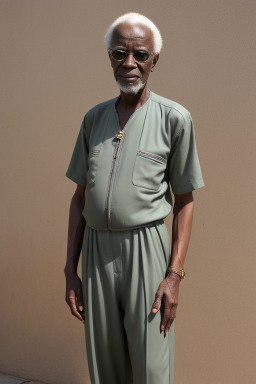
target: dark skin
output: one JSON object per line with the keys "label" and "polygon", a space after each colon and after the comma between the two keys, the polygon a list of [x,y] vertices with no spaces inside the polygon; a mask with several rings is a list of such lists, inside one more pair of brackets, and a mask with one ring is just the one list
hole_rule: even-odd
{"label": "dark skin", "polygon": [[[179,270],[184,269],[185,260],[191,234],[194,204],[192,191],[188,193],[179,195],[175,195],[175,202],[173,210],[172,237],[172,249],[170,266]],[[157,314],[162,304],[164,309],[160,327],[161,331],[167,334],[175,318],[178,304],[178,300],[180,279],[179,276],[173,273],[169,273],[161,283],[156,293],[154,302],[152,306],[152,312]]]}
{"label": "dark skin", "polygon": [[[147,84],[150,73],[153,72],[159,57],[159,54],[151,55],[146,62],[136,62],[132,54],[128,55],[126,60],[121,62],[110,59],[115,79],[124,85],[131,84],[136,84],[141,81],[145,85],[143,89],[136,94],[128,94],[121,91],[120,94],[120,99],[117,106],[117,113],[118,113],[120,129],[122,130],[129,118],[135,110],[139,109],[147,100],[149,96],[149,90]],[[121,49],[131,53],[137,50],[144,50],[150,53],[153,53],[154,44],[153,43],[153,35],[150,29],[138,24],[134,26],[127,24],[121,24],[113,31],[111,43],[111,49]]]}
{"label": "dark skin", "polygon": [[70,206],[68,236],[66,265],[64,271],[66,278],[66,301],[70,308],[72,314],[84,323],[84,320],[81,314],[84,308],[82,289],[82,284],[80,279],[77,274],[77,267],[81,251],[85,225],[85,221],[82,215],[82,211],[85,203],[85,188],[78,185],[72,198]]}
{"label": "dark skin", "polygon": [[[118,48],[127,51],[129,54],[125,61],[119,62],[115,61],[110,57],[115,79],[119,81],[122,85],[143,83],[143,88],[136,94],[120,92],[120,98],[117,107],[120,129],[123,129],[125,125],[132,113],[143,105],[147,100],[149,96],[149,90],[147,84],[150,73],[154,71],[155,66],[159,58],[159,54],[154,54],[144,63],[136,62],[131,53],[137,50],[144,50],[153,53],[153,35],[150,29],[140,24],[131,25],[127,24],[120,24],[113,32],[111,43],[111,49]],[[77,266],[82,246],[85,223],[82,213],[85,202],[85,188],[78,185],[71,201],[69,219],[67,258],[65,269],[66,283],[66,301],[70,308],[72,314],[81,321],[84,322],[81,312],[84,308],[82,292],[82,284],[80,279],[77,274]],[[175,202],[173,212],[171,266],[176,269],[184,269],[185,259],[189,243],[191,233],[194,203],[192,192],[183,194],[175,195]],[[180,280],[179,276],[173,273],[168,273],[158,287],[152,307],[152,313],[157,313],[163,305],[164,310],[161,321],[160,330],[167,334],[176,316]]]}

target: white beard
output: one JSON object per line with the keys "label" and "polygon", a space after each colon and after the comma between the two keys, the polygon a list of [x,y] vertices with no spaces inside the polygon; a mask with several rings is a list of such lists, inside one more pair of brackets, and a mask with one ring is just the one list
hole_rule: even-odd
{"label": "white beard", "polygon": [[123,93],[130,94],[136,94],[141,90],[144,88],[145,84],[141,82],[141,79],[137,85],[129,84],[131,85],[126,84],[128,85],[119,84],[121,83],[117,80],[117,84],[119,88]]}

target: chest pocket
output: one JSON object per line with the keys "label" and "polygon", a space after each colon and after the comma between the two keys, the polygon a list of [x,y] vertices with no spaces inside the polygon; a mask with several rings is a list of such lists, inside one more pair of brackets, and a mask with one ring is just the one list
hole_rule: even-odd
{"label": "chest pocket", "polygon": [[100,153],[100,149],[99,147],[95,148],[97,147],[90,149],[88,160],[88,168],[87,177],[88,185],[94,184],[96,176],[98,167],[98,162]]}
{"label": "chest pocket", "polygon": [[156,154],[149,152],[138,150],[133,171],[132,183],[137,186],[151,190],[158,190],[160,187],[165,174],[167,161],[162,157]]}

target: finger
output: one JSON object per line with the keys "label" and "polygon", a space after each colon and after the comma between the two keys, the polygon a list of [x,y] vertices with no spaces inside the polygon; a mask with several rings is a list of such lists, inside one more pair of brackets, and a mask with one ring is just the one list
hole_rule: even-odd
{"label": "finger", "polygon": [[74,316],[84,323],[84,320],[82,316],[82,312],[80,313],[77,308],[76,306],[70,306],[70,309],[73,316]]}
{"label": "finger", "polygon": [[81,314],[82,319],[85,320],[85,313],[84,309],[80,310],[77,306],[77,311],[79,314],[80,316]]}
{"label": "finger", "polygon": [[155,299],[152,305],[151,311],[154,313],[157,313],[159,310],[161,306],[162,299],[162,295],[159,290],[158,290],[155,295]]}
{"label": "finger", "polygon": [[164,308],[163,316],[161,321],[161,325],[160,326],[161,332],[165,330],[166,328],[166,326],[170,317],[170,307],[169,305],[165,305]]}
{"label": "finger", "polygon": [[173,305],[170,312],[170,315],[165,328],[165,334],[167,334],[168,333],[173,322],[176,317],[176,315],[177,305]]}
{"label": "finger", "polygon": [[71,313],[81,321],[84,322],[84,321],[80,313],[78,312],[77,307],[75,295],[74,291],[70,291],[72,292],[69,292],[69,296],[67,297],[66,301],[69,306]]}
{"label": "finger", "polygon": [[164,334],[167,335],[174,320],[175,319],[169,318],[171,319],[168,319],[165,330],[164,329]]}
{"label": "finger", "polygon": [[83,296],[82,290],[78,290],[77,292],[76,305],[79,309],[81,311],[83,311],[84,307]]}
{"label": "finger", "polygon": [[84,310],[84,306],[83,302],[79,302],[81,303],[77,302],[77,306],[78,310],[82,312]]}

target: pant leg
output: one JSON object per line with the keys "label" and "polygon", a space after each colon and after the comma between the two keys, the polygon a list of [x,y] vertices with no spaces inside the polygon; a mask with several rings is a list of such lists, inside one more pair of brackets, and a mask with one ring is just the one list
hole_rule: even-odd
{"label": "pant leg", "polygon": [[130,359],[128,351],[126,334],[123,325],[124,313],[119,303],[118,292],[120,261],[120,250],[121,244],[118,240],[114,243],[115,237],[110,231],[96,231],[86,226],[83,246],[83,291],[85,306],[85,331],[88,363],[90,374],[92,384],[132,384]]}
{"label": "pant leg", "polygon": [[151,312],[151,307],[158,287],[165,275],[166,269],[169,263],[169,238],[167,230],[164,224],[157,225],[134,230],[133,240],[130,244],[131,248],[126,254],[127,259],[123,258],[123,282],[122,289],[122,301],[125,313],[124,324],[127,336],[129,352],[132,366],[133,378],[133,384],[173,384],[174,376],[174,323],[166,337],[160,331],[161,316],[160,311],[154,316]]}

